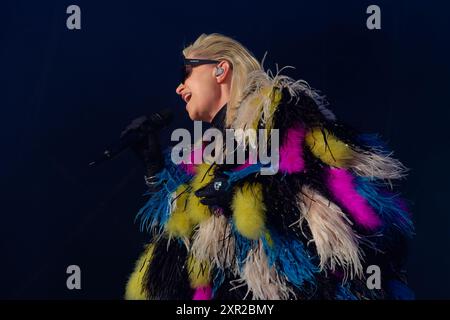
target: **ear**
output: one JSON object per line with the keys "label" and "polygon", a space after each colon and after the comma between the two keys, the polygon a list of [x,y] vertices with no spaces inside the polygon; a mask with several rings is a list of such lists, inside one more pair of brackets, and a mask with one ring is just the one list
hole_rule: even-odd
{"label": "ear", "polygon": [[[226,81],[231,75],[231,65],[228,61],[224,60],[223,59],[214,69],[214,75],[218,84],[220,84]],[[217,69],[217,68],[221,68],[224,70],[223,71],[220,75],[216,75]]]}

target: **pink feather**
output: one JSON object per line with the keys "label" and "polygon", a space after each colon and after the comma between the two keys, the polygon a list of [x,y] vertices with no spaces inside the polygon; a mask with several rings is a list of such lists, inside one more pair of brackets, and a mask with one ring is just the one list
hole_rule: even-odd
{"label": "pink feather", "polygon": [[305,165],[303,157],[303,143],[305,135],[305,131],[303,127],[299,124],[289,128],[284,138],[283,144],[280,148],[280,158],[279,169],[281,172],[291,174],[291,173],[300,172],[304,169]]}
{"label": "pink feather", "polygon": [[349,213],[358,224],[369,230],[377,229],[381,224],[381,219],[375,212],[364,197],[359,194],[356,190],[353,175],[344,169],[336,168],[330,168],[328,172],[328,185],[337,200]]}
{"label": "pink feather", "polygon": [[212,290],[210,286],[206,286],[197,288],[196,289],[193,296],[193,300],[211,300],[212,298]]}

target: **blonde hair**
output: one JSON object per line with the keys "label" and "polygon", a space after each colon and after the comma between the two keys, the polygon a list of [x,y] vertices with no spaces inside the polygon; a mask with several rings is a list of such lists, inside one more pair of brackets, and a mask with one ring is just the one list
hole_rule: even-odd
{"label": "blonde hair", "polygon": [[226,122],[226,126],[230,126],[233,121],[240,104],[243,98],[244,92],[248,84],[248,77],[250,73],[257,71],[262,70],[261,65],[251,52],[236,40],[218,33],[202,34],[190,45],[183,50],[183,56],[195,55],[196,58],[201,58],[219,60],[226,60],[231,64],[232,74],[230,97],[227,107]]}

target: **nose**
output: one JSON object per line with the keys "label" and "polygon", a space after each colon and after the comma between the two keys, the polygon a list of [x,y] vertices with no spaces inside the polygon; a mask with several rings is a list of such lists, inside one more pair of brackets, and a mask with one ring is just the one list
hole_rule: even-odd
{"label": "nose", "polygon": [[176,93],[179,95],[181,95],[181,93],[184,88],[184,84],[180,83],[176,89]]}

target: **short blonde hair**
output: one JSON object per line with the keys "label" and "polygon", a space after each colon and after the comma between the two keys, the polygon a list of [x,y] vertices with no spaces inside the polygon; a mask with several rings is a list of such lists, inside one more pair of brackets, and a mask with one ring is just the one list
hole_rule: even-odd
{"label": "short blonde hair", "polygon": [[234,119],[238,107],[243,98],[244,90],[247,86],[248,75],[253,72],[262,69],[261,65],[251,52],[239,42],[231,38],[218,33],[202,34],[190,45],[183,50],[183,55],[186,57],[191,55],[197,58],[201,58],[219,60],[226,60],[231,64],[232,72],[232,76],[230,94],[230,99],[227,105],[226,125],[230,126]]}

